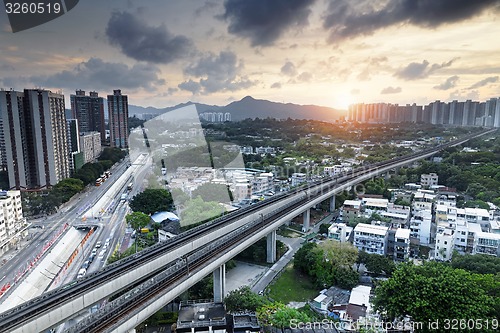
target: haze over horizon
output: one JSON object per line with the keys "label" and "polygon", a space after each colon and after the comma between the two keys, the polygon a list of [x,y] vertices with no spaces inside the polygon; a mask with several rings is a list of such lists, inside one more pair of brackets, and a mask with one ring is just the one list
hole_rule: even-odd
{"label": "haze over horizon", "polygon": [[165,1],[155,0],[138,3],[119,0],[100,1],[86,0],[58,19],[26,31],[12,34],[5,12],[0,13],[0,88],[21,90],[26,87],[41,87],[55,91],[62,89],[67,99],[77,89],[96,90],[104,97],[119,88],[130,97],[130,104],[162,108],[190,101],[207,104],[224,105],[247,96],[278,102],[332,107],[345,110],[349,104],[381,102],[426,104],[437,99],[444,101],[469,99],[482,100],[500,96],[500,47],[498,43],[500,0],[387,0],[374,2],[366,0],[252,0]]}

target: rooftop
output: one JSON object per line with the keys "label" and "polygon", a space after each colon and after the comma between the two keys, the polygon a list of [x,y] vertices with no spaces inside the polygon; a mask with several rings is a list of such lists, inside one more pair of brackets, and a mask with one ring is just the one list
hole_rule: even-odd
{"label": "rooftop", "polygon": [[358,223],[354,229],[355,232],[363,232],[373,234],[381,235],[385,235],[388,231],[388,227],[382,226]]}
{"label": "rooftop", "polygon": [[205,301],[201,301],[198,303],[189,302],[187,303],[181,302],[179,310],[179,314],[177,324],[177,328],[192,328],[197,327],[220,326],[226,326],[226,318],[225,320],[226,312],[223,303],[216,303]]}
{"label": "rooftop", "polygon": [[408,239],[410,238],[410,229],[397,228],[395,235],[395,238],[399,238]]}

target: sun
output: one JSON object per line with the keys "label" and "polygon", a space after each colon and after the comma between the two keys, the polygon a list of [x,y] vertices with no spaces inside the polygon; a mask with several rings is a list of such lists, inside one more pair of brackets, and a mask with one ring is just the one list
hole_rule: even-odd
{"label": "sun", "polygon": [[335,103],[337,108],[345,110],[348,110],[350,104],[351,106],[352,102],[352,99],[350,94],[346,93],[342,93],[342,94],[337,95],[336,99],[336,103]]}

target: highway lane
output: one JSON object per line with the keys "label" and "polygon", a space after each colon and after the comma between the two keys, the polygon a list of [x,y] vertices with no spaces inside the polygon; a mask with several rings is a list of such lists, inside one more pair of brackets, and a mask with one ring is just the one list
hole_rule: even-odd
{"label": "highway lane", "polygon": [[0,268],[0,274],[1,284],[11,282],[11,288],[0,299],[0,304],[14,291],[16,286],[13,282],[20,271],[24,271],[26,268],[39,254],[44,245],[50,242],[66,222],[70,224],[80,221],[79,211],[91,206],[111,188],[113,182],[126,170],[129,163],[130,163],[127,157],[123,161],[113,166],[111,170],[112,174],[110,178],[104,183],[98,187],[90,185],[81,193],[76,195],[69,201],[62,206],[58,212],[52,215],[42,218],[35,219],[31,221],[32,225],[41,228],[30,228],[29,235],[26,240],[21,241],[21,247],[17,250],[6,254],[3,259]]}

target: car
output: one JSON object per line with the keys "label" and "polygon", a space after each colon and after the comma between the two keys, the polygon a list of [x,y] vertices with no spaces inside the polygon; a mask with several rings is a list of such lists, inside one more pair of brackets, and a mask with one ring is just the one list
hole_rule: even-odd
{"label": "car", "polygon": [[90,261],[88,260],[84,262],[81,267],[87,269],[88,269],[88,268],[90,265]]}
{"label": "car", "polygon": [[97,248],[93,248],[92,253],[91,251],[91,256],[95,256],[97,253]]}
{"label": "car", "polygon": [[98,248],[100,248],[102,243],[103,242],[99,241],[97,242],[95,247]]}
{"label": "car", "polygon": [[81,268],[78,273],[77,276],[77,278],[81,278],[81,277],[85,276],[87,270],[85,269],[87,268]]}
{"label": "car", "polygon": [[100,253],[98,257],[98,260],[99,258],[102,262],[104,259],[106,250],[103,249]]}

